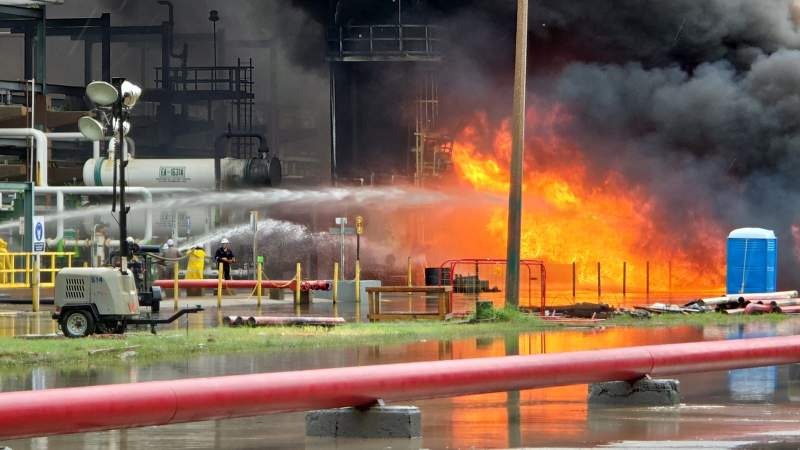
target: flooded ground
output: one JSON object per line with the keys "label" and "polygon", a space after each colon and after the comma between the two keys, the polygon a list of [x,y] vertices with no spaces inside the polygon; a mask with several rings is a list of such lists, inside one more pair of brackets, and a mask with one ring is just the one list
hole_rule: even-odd
{"label": "flooded ground", "polygon": [[[452,448],[577,447],[612,446],[654,448],[665,446],[724,448],[793,442],[800,416],[800,364],[680,376],[684,404],[676,408],[588,409],[586,401],[587,385],[459,397],[415,402],[422,409],[423,439],[407,441],[370,441],[306,439],[301,413],[32,439],[2,443],[16,450],[77,449],[175,449],[348,448]],[[398,345],[209,356],[143,366],[132,363],[86,371],[64,371],[45,367],[0,371],[0,386],[7,391],[195,377],[401,362],[547,353],[640,345],[794,334],[800,331],[800,321],[792,320],[774,324],[749,324],[730,327],[618,328],[561,331],[448,341],[423,341]]]}
{"label": "flooded ground", "polygon": [[[261,308],[257,307],[257,299],[252,295],[226,296],[223,300],[223,307],[218,309],[216,297],[207,295],[202,297],[179,297],[179,307],[201,306],[206,309],[202,313],[189,316],[189,328],[198,329],[223,325],[223,316],[234,315],[249,316],[270,315],[339,316],[348,321],[367,320],[368,307],[365,298],[358,309],[354,303],[341,302],[334,304],[331,300],[316,298],[309,304],[294,305],[292,293],[285,293],[283,300],[271,300],[265,294]],[[0,303],[0,336],[11,336],[56,333],[57,327],[50,317],[54,307],[51,303],[43,303],[39,314],[30,313],[31,308],[29,303]],[[437,297],[423,294],[387,294],[382,297],[382,310],[386,312],[431,312],[437,310]],[[694,298],[698,298],[701,294],[654,294],[649,297],[633,295],[617,298],[610,296],[601,300],[617,306],[630,306],[658,302],[683,304]],[[457,294],[453,296],[454,311],[463,313],[471,311],[474,307],[476,299],[492,301],[496,306],[503,306],[503,296],[483,293],[478,296],[471,294]],[[161,302],[160,317],[169,317],[174,311],[174,302],[168,299]],[[588,293],[580,293],[573,302],[599,303]],[[159,329],[175,329],[187,326],[185,318],[170,325],[161,325]]]}

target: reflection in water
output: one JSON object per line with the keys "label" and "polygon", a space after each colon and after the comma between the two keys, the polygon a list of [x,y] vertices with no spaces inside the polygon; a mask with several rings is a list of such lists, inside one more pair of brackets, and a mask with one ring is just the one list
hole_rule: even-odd
{"label": "reflection in water", "polygon": [[[777,367],[759,367],[729,371],[728,378],[728,385],[731,396],[734,401],[755,402],[766,401],[771,400],[776,390]],[[767,331],[747,329],[743,323],[731,329],[727,339],[734,339],[755,338],[767,336],[771,334]]]}
{"label": "reflection in water", "polygon": [[[677,408],[655,408],[588,410],[586,402],[587,385],[455,397],[415,402],[423,410],[423,448],[444,448],[587,445],[600,445],[623,440],[656,440],[737,439],[753,433],[793,429],[800,413],[792,402],[800,401],[800,365],[761,369],[762,372],[734,371],[679,376],[685,405]],[[327,367],[509,355],[523,355],[651,344],[695,341],[726,336],[733,338],[762,334],[791,334],[798,331],[798,322],[793,321],[777,324],[756,324],[730,328],[617,328],[533,333],[444,341],[428,340],[399,345],[373,345],[351,348],[206,356],[142,366],[131,364],[81,371],[65,371],[43,367],[18,371],[0,372],[0,385],[4,391],[87,385]],[[194,423],[143,429],[61,436],[4,443],[17,450],[79,448],[87,449],[214,448],[298,448],[305,444],[303,414],[285,414],[253,418]],[[342,443],[338,448],[372,448],[385,447],[380,441]],[[759,388],[770,394],[759,398],[739,396],[744,392],[752,396]]]}
{"label": "reflection in water", "polygon": [[748,401],[759,402],[771,400],[776,390],[777,384],[777,367],[773,366],[771,367],[762,367],[734,370],[730,371],[728,377],[728,384],[731,395],[731,399],[737,401]]}

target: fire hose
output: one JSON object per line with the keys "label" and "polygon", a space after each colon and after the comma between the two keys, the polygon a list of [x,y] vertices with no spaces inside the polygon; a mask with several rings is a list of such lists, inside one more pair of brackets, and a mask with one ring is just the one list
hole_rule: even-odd
{"label": "fire hose", "polygon": [[[178,281],[178,289],[193,288],[217,289],[220,280],[215,279],[182,279]],[[331,289],[331,282],[326,280],[303,280],[300,285],[301,291],[308,291],[315,290],[326,291]],[[262,289],[290,289],[294,290],[296,286],[296,280],[262,280],[261,285]],[[257,280],[222,280],[222,287],[229,289],[251,289],[255,288],[257,284]],[[169,289],[174,287],[174,280],[163,279],[154,281],[153,286]]]}

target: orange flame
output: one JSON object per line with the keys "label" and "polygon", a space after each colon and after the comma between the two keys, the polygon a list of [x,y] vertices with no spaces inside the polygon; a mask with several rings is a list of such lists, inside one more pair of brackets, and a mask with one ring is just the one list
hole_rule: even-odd
{"label": "orange flame", "polygon": [[[724,234],[715,222],[699,212],[689,212],[690,220],[678,229],[671,229],[658,217],[665,216],[657,199],[645,187],[632,184],[620,172],[597,173],[580,149],[557,131],[559,125],[569,120],[568,116],[558,107],[543,111],[530,108],[526,120],[526,153],[523,189],[523,229],[521,250],[523,258],[542,259],[551,264],[577,264],[579,283],[594,283],[597,277],[596,264],[602,262],[603,284],[621,286],[625,262],[628,293],[633,285],[643,292],[647,274],[646,266],[650,264],[649,283],[651,292],[660,291],[702,292],[722,289],[724,282]],[[509,187],[509,165],[511,150],[511,134],[506,120],[493,130],[484,114],[479,114],[457,134],[453,145],[452,158],[459,185],[475,193],[507,194]],[[505,253],[507,208],[495,204],[467,220],[451,222],[447,237],[460,241],[453,246],[494,249],[493,257]],[[468,229],[482,222],[479,233]]]}

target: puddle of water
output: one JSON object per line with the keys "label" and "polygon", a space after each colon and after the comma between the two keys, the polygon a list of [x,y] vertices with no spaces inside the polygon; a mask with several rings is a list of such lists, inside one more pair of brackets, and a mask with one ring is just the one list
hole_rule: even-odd
{"label": "puddle of water", "polygon": [[[785,366],[688,375],[680,377],[684,405],[674,408],[653,408],[589,410],[586,401],[587,385],[467,396],[414,402],[422,409],[423,437],[421,443],[405,442],[425,448],[485,448],[569,446],[629,446],[642,441],[655,445],[668,441],[707,442],[713,448],[733,442],[764,441],[767,434],[793,432],[800,417],[800,365]],[[141,366],[135,363],[86,371],[66,371],[44,367],[0,373],[0,387],[5,391],[210,376],[417,361],[547,353],[641,345],[793,334],[800,331],[798,319],[774,324],[761,323],[722,327],[683,327],[651,329],[618,328],[548,332],[443,341],[433,340],[397,345],[208,356]],[[192,449],[235,448],[405,448],[389,441],[322,442],[305,439],[303,414],[284,414],[259,417],[23,440],[4,443],[15,449],[41,450],[71,448],[94,449],[146,449],[159,448]]]}

